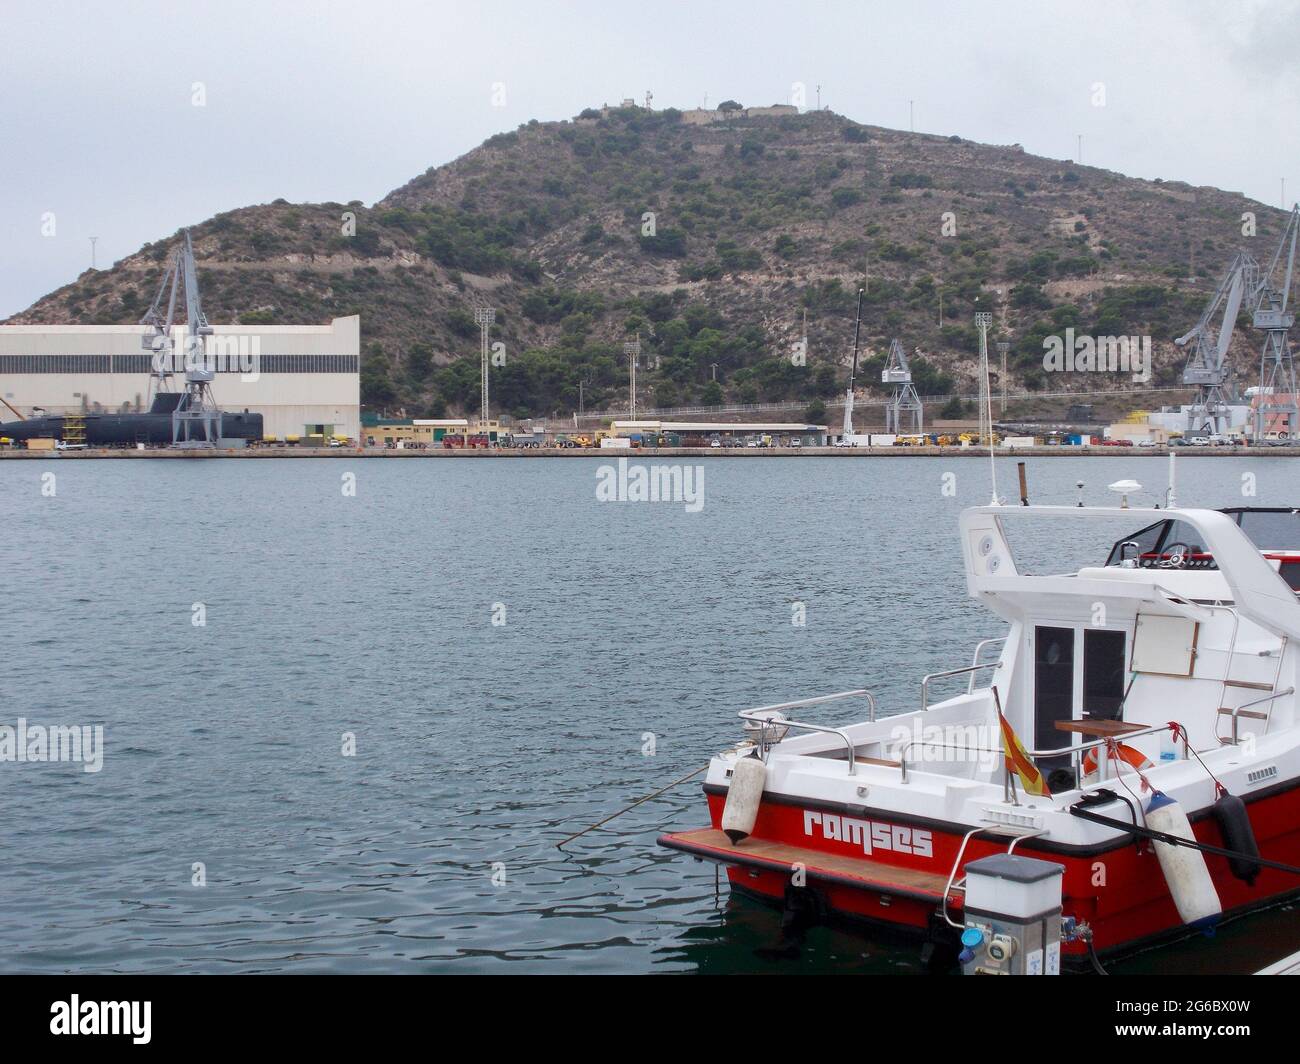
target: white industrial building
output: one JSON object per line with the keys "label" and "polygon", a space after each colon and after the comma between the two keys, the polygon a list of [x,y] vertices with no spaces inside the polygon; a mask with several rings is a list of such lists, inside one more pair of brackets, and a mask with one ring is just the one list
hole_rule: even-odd
{"label": "white industrial building", "polygon": [[[360,436],[360,317],[353,315],[318,326],[215,325],[213,335],[206,338],[206,356],[217,372],[212,387],[217,404],[224,410],[262,413],[265,435],[279,437],[314,434]],[[0,398],[23,415],[129,412],[147,410],[153,355],[141,345],[149,330],[142,326],[46,325],[0,325]],[[173,326],[175,352],[184,352],[186,325]],[[184,372],[171,378],[173,390],[184,390]],[[0,404],[0,422],[13,416]]]}

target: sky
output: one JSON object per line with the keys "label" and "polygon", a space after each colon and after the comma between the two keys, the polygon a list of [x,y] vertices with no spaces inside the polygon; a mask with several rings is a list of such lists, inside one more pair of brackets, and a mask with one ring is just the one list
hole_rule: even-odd
{"label": "sky", "polygon": [[410,179],[525,121],[569,119],[584,108],[653,92],[653,106],[687,108],[734,99],[748,106],[792,102],[802,89],[808,108],[820,103],[861,123],[934,133],[1006,145],[1056,159],[1075,159],[1082,134],[1082,162],[1132,175],[1219,186],[1276,206],[1300,196],[1300,141],[1295,132],[1300,94],[1300,0],[989,0],[985,2],[761,0],[441,3],[217,0],[213,2],[4,0],[0,59],[0,318],[18,312],[91,266],[91,236],[99,268],[218,212],[275,199],[372,203]]}

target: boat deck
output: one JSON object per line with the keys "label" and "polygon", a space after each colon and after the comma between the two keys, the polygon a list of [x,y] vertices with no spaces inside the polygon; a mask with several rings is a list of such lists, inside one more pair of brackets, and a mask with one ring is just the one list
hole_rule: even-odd
{"label": "boat deck", "polygon": [[849,857],[763,839],[748,837],[735,846],[723,831],[709,828],[662,835],[658,840],[661,845],[706,859],[772,871],[791,872],[796,864],[801,865],[810,880],[821,880],[936,903],[942,900],[948,882],[945,875],[892,865],[864,858]]}

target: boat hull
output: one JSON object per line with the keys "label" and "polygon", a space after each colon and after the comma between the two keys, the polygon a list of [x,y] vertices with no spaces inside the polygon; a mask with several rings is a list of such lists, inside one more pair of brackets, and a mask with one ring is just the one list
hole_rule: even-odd
{"label": "boat hull", "polygon": [[[730,883],[740,891],[782,904],[794,875],[816,895],[818,909],[828,916],[862,920],[922,933],[929,931],[947,896],[947,912],[960,922],[961,895],[945,889],[964,836],[974,826],[909,818],[894,811],[841,807],[771,794],[764,796],[751,838],[733,847],[718,830],[727,789],[705,786],[713,828],[664,836],[663,845],[726,864]],[[1069,848],[1030,838],[1015,848],[1017,853],[1063,865],[1063,913],[1090,924],[1098,952],[1118,952],[1149,941],[1186,933],[1150,843],[1140,839]],[[1263,858],[1300,866],[1300,783],[1288,781],[1245,797],[1251,824]],[[1300,892],[1300,877],[1279,870],[1261,869],[1253,885],[1233,876],[1226,858],[1206,854],[1207,865],[1225,913],[1231,915],[1270,905]],[[1007,850],[1009,838],[975,836],[968,842],[960,863]],[[1225,845],[1217,823],[1207,809],[1190,816],[1197,840],[1213,845]],[[1065,944],[1066,953],[1083,954],[1085,947],[1079,942]]]}

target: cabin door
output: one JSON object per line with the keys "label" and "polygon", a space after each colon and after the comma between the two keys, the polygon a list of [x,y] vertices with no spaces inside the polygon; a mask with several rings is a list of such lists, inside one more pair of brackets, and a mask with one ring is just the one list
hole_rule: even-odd
{"label": "cabin door", "polygon": [[1083,693],[1082,708],[1086,717],[1095,720],[1115,720],[1120,718],[1124,702],[1126,670],[1126,633],[1121,630],[1085,629],[1083,633]]}
{"label": "cabin door", "polygon": [[[1073,628],[1036,626],[1034,630],[1035,656],[1034,690],[1035,722],[1034,748],[1039,750],[1067,748],[1072,745],[1072,734],[1056,729],[1055,722],[1073,720],[1074,690],[1075,632]],[[1069,766],[1070,761],[1068,755],[1059,758],[1041,758],[1037,760],[1038,767],[1046,775],[1056,768]]]}

